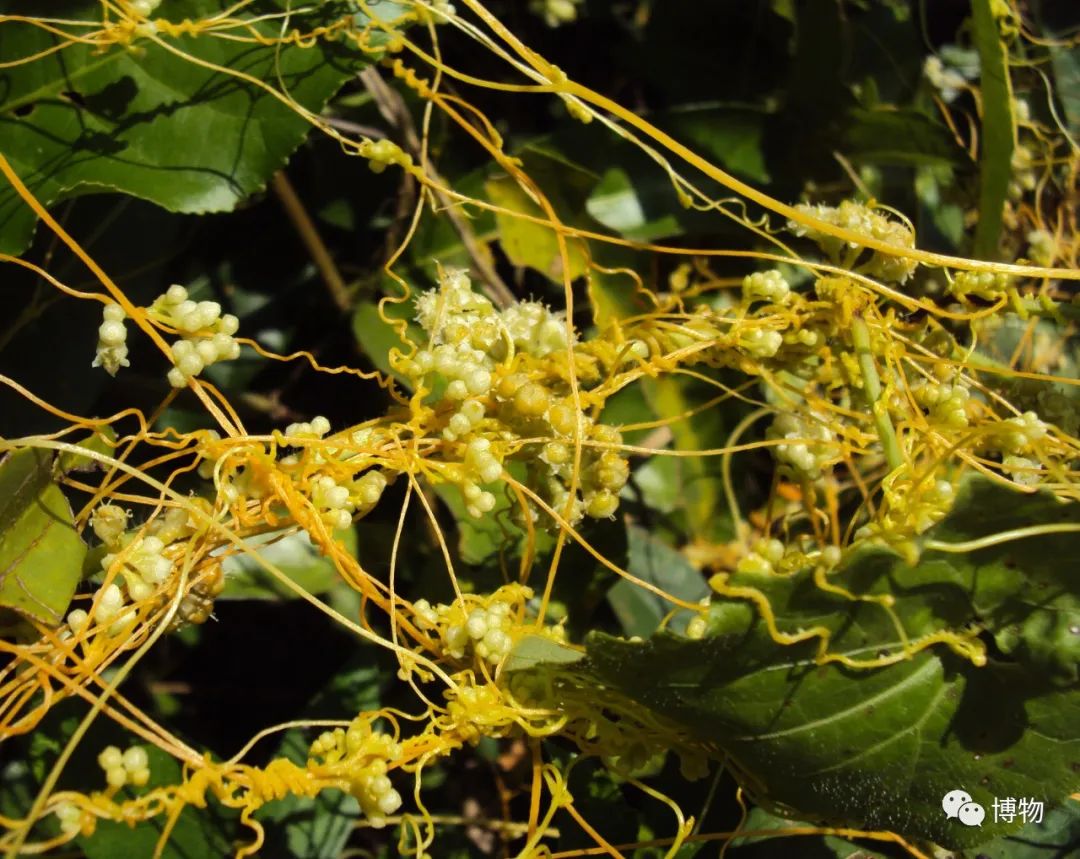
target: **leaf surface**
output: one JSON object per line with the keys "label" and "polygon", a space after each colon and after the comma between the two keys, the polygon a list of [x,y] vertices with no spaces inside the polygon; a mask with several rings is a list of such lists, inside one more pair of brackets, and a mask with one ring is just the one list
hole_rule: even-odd
{"label": "leaf surface", "polygon": [[[1080,552],[1080,535],[1065,532],[1000,543],[963,554],[927,550],[913,567],[889,549],[867,545],[853,551],[829,582],[861,598],[856,600],[818,587],[809,569],[788,576],[735,574],[724,585],[754,591],[768,600],[779,630],[792,634],[813,628],[828,630],[828,653],[865,661],[900,651],[902,641],[979,625],[997,646],[981,669],[940,644],[882,668],[850,668],[817,659],[819,638],[785,646],[774,642],[756,608],[746,598],[714,599],[708,635],[696,642],[665,633],[639,644],[596,633],[589,638],[587,671],[730,757],[753,794],[797,815],[926,838],[956,850],[1015,832],[1022,823],[993,822],[991,810],[994,797],[1030,797],[1054,807],[1077,788],[1080,776],[1080,685],[1077,681],[1080,585],[1058,562]],[[955,509],[929,536],[948,543],[969,540],[1036,523],[1080,523],[1080,505],[1061,505],[1046,494],[1021,495],[980,478],[964,484]],[[988,811],[982,827],[968,827],[942,813],[941,798],[951,790],[965,790]],[[873,599],[885,595],[896,599],[891,611]]]}
{"label": "leaf surface", "polygon": [[[322,40],[313,48],[267,45],[209,35],[142,38],[129,48],[115,45],[99,50],[88,44],[75,44],[53,52],[60,39],[41,27],[7,21],[0,47],[0,61],[14,64],[0,70],[0,138],[5,156],[43,206],[82,193],[111,190],[144,198],[175,212],[196,213],[227,211],[253,192],[260,190],[312,127],[290,102],[315,113],[364,62],[359,50]],[[29,243],[36,217],[10,187],[0,188],[0,251],[17,253]],[[219,0],[165,0],[155,14],[172,21],[204,19],[228,6]],[[293,14],[292,25],[305,31],[348,11],[341,3],[328,3],[313,11]],[[100,3],[66,3],[64,18],[101,22]],[[281,23],[272,19],[256,27],[263,36],[275,36]],[[8,11],[40,14],[39,4],[23,1]],[[23,64],[17,60],[53,51]],[[237,35],[245,30],[225,30],[222,35]]]}
{"label": "leaf surface", "polygon": [[72,597],[80,577],[86,546],[76,531],[70,505],[60,488],[52,479],[52,457],[34,448],[10,453],[0,461],[0,606],[8,607],[48,624],[59,624]]}

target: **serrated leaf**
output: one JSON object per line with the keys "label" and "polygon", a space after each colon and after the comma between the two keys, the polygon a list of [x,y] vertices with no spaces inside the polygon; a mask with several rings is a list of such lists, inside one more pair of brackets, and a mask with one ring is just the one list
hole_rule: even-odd
{"label": "serrated leaf", "polygon": [[[882,829],[960,849],[1014,833],[1022,824],[993,821],[989,814],[994,797],[1028,797],[1045,802],[1048,809],[1062,802],[1080,784],[1080,686],[1076,678],[1079,583],[1061,561],[1080,553],[1080,535],[1064,532],[997,544],[965,554],[927,551],[913,567],[889,549],[867,545],[853,552],[830,582],[868,599],[855,600],[818,588],[810,570],[787,576],[732,574],[726,586],[756,589],[769,600],[778,628],[790,634],[816,626],[829,629],[828,652],[864,661],[900,649],[899,626],[908,640],[978,624],[998,638],[1012,630],[1011,650],[979,668],[940,645],[886,667],[857,669],[818,663],[818,639],[787,647],[776,644],[749,600],[715,598],[709,635],[696,642],[665,633],[641,644],[595,634],[588,642],[585,670],[729,756],[755,795],[798,816],[846,822],[865,829]],[[947,543],[968,540],[1038,523],[1080,522],[1080,505],[1062,505],[1047,494],[1021,495],[981,478],[965,483],[953,512],[927,536]],[[981,827],[966,827],[942,813],[941,798],[951,790],[965,790],[989,812]],[[871,598],[887,594],[896,600],[891,613]]]}
{"label": "serrated leaf", "polygon": [[42,451],[27,449],[8,453],[0,462],[0,606],[8,607],[46,623],[59,624],[69,604],[81,575],[86,546],[76,531],[70,505],[60,488],[52,481],[52,457]]}
{"label": "serrated leaf", "polygon": [[[0,47],[0,61],[14,64],[0,70],[0,133],[5,157],[44,206],[81,193],[115,190],[146,199],[173,211],[194,213],[226,211],[262,186],[312,128],[299,113],[255,85],[236,76],[242,74],[282,90],[306,110],[318,112],[340,85],[363,65],[361,52],[321,40],[313,47],[260,45],[208,35],[158,36],[167,47],[147,39],[98,50],[89,44],[75,44],[19,64],[17,60],[54,49],[59,39],[44,28],[8,20]],[[29,243],[36,217],[9,186],[0,188],[0,250],[17,253]],[[173,21],[204,19],[230,6],[222,0],[165,0],[154,15]],[[290,23],[303,31],[347,12],[342,4],[330,3],[313,10],[292,9]],[[101,22],[101,4],[94,1],[65,4],[64,19]],[[8,3],[6,11],[41,15],[39,2]],[[277,18],[253,26],[269,38],[279,34],[281,24]],[[219,72],[171,52],[168,47],[231,72]],[[266,3],[258,11],[271,13],[288,5]]]}
{"label": "serrated leaf", "polygon": [[[260,557],[273,564],[294,582],[310,594],[321,594],[330,591],[340,579],[333,560],[321,553],[305,531],[281,537],[277,532],[245,541]],[[226,558],[222,565],[227,582],[220,599],[295,599],[295,593],[265,571],[254,557],[238,554]],[[343,544],[348,553],[355,555],[357,546],[356,531],[351,528],[335,533],[335,538]]]}

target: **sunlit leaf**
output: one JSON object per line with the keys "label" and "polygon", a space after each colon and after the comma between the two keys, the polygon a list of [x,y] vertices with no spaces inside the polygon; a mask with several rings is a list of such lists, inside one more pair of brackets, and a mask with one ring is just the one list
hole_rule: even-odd
{"label": "sunlit leaf", "polygon": [[0,462],[0,604],[47,623],[58,624],[71,600],[80,577],[86,546],[75,529],[71,508],[63,493],[52,477],[52,458],[44,452],[28,449],[8,453]]}
{"label": "sunlit leaf", "polygon": [[562,257],[555,233],[548,228],[510,213],[517,213],[543,219],[547,217],[540,206],[510,177],[489,180],[485,190],[492,203],[508,211],[496,213],[496,222],[502,248],[514,265],[530,267],[540,272],[552,280],[561,283],[564,267],[572,280],[585,273],[587,265],[585,256],[580,244],[574,240],[567,240],[566,261]]}
{"label": "sunlit leaf", "polygon": [[[320,594],[331,590],[340,579],[332,559],[323,555],[305,532],[284,535],[269,534],[257,539],[249,539],[246,544],[263,559],[273,564],[297,585],[310,594]],[[272,576],[249,554],[236,554],[225,559],[223,566],[226,578],[226,587],[222,599],[261,599],[296,598],[296,593]],[[356,531],[352,528],[335,533],[335,537],[347,553],[355,555],[357,544]]]}
{"label": "sunlit leaf", "polygon": [[[768,599],[779,628],[791,634],[816,626],[829,629],[828,652],[862,660],[898,650],[901,626],[909,642],[943,630],[961,631],[977,623],[997,639],[998,649],[983,669],[939,646],[883,668],[855,669],[817,661],[818,639],[784,647],[774,642],[750,601],[714,597],[711,627],[705,639],[693,641],[665,633],[639,644],[598,634],[589,640],[587,666],[599,679],[721,749],[753,780],[760,794],[798,814],[925,838],[955,849],[1014,833],[1024,822],[993,821],[990,811],[994,797],[1030,797],[1054,808],[1075,788],[1080,761],[1080,685],[1076,679],[1080,653],[1080,585],[1057,561],[1080,552],[1080,535],[1064,532],[996,544],[965,554],[926,551],[915,567],[887,549],[868,546],[855,552],[830,581],[868,599],[853,601],[815,586],[810,570],[793,576],[733,575],[727,585],[755,589]],[[1047,495],[1021,495],[981,479],[966,483],[954,511],[929,535],[941,541],[958,542],[1037,523],[1080,522],[1080,505],[1063,505]],[[950,790],[965,790],[989,812],[982,828],[964,826],[943,814],[940,800]],[[891,612],[872,599],[884,593],[896,598]]]}
{"label": "sunlit leaf", "polygon": [[[41,27],[5,21],[0,61],[16,64],[0,70],[0,132],[5,157],[44,205],[81,193],[114,190],[147,199],[173,211],[198,213],[229,210],[263,185],[312,127],[306,118],[260,86],[280,87],[304,110],[318,112],[333,93],[364,61],[359,51],[321,40],[315,47],[259,45],[207,35],[145,38],[130,48],[118,45],[99,51],[89,44],[77,44],[24,63],[15,62],[53,48],[58,38]],[[0,250],[20,251],[29,241],[36,218],[10,187],[0,188]],[[165,0],[155,14],[173,21],[202,19],[229,6],[220,0]],[[303,15],[295,9],[292,22],[302,29],[348,11],[342,4],[332,3]],[[102,5],[93,1],[65,5],[64,18],[101,22]],[[6,6],[8,12],[40,13],[40,4],[24,1]],[[275,36],[281,25],[273,20],[257,26],[264,35]]]}

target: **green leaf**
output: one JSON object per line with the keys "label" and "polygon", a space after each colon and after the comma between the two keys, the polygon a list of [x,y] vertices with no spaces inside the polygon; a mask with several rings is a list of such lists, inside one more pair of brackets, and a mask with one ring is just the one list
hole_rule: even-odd
{"label": "green leaf", "polygon": [[568,265],[570,280],[575,279],[585,273],[588,267],[584,251],[580,243],[572,239],[567,240],[567,258],[565,263],[560,254],[556,232],[546,226],[515,216],[515,213],[546,219],[546,215],[540,206],[529,197],[513,178],[508,176],[489,180],[485,186],[488,197],[493,204],[508,211],[496,213],[497,230],[503,250],[514,265],[534,268],[556,283],[561,283],[564,265]]}
{"label": "green leaf", "polygon": [[[162,45],[142,38],[129,47],[113,46],[100,51],[81,43],[0,70],[0,132],[4,155],[41,203],[47,206],[74,195],[110,189],[137,196],[177,212],[196,213],[226,211],[263,186],[312,128],[300,113],[257,86],[236,76],[242,74],[285,92],[303,108],[316,113],[364,61],[360,52],[321,39],[314,47],[259,45],[207,35],[172,37],[161,34]],[[17,253],[29,243],[36,217],[9,186],[0,189],[0,250]],[[58,38],[38,26],[8,21],[0,48],[0,61],[11,63],[55,48]],[[230,6],[222,0],[165,0],[155,14],[173,21],[203,19]],[[292,10],[291,25],[303,31],[348,12],[342,4],[330,3],[313,10]],[[95,1],[65,5],[63,18],[100,22],[102,6]],[[41,15],[40,3],[18,2],[5,11]],[[281,20],[273,18],[254,26],[270,37],[280,34]],[[264,2],[258,11],[271,13],[290,4]],[[197,65],[191,58],[227,69],[228,73]]]}
{"label": "green leaf", "polygon": [[918,111],[909,109],[872,110],[853,108],[847,113],[847,122],[842,138],[844,153],[855,161],[887,165],[946,166],[963,164],[965,156],[948,129],[941,123]]}
{"label": "green leaf", "polygon": [[[379,313],[379,301],[368,300],[358,302],[353,310],[352,327],[357,344],[379,371],[386,375],[392,376],[404,384],[405,378],[391,369],[389,359],[390,349],[406,350],[407,346],[394,326],[383,319]],[[416,343],[424,342],[425,336],[419,326],[411,321],[413,306],[412,301],[403,303],[387,303],[384,309],[390,319],[407,321],[406,332],[407,339]]]}
{"label": "green leaf", "polygon": [[631,239],[646,241],[679,233],[681,229],[677,219],[670,213],[652,221],[647,218],[643,205],[627,173],[618,166],[607,170],[585,203],[587,212],[606,227]]}
{"label": "green leaf", "polygon": [[503,665],[503,671],[512,672],[530,669],[542,665],[564,665],[576,663],[585,657],[581,650],[570,647],[545,636],[529,635],[518,641]]}
{"label": "green leaf", "polygon": [[1059,859],[1080,854],[1080,805],[1074,800],[1059,808],[1045,812],[1043,821],[1029,823],[1015,834],[981,846],[978,854],[986,859]]}
{"label": "green leaf", "polygon": [[[719,391],[682,377],[667,376],[642,381],[643,391],[655,414],[669,420],[676,450],[688,453],[722,447],[725,437],[723,416],[718,408],[704,408],[710,396],[716,396]],[[675,468],[682,494],[681,503],[686,515],[691,536],[715,540],[729,538],[732,534],[721,480],[719,457],[690,455],[677,458]]]}
{"label": "green leaf", "polygon": [[[914,567],[883,546],[865,545],[853,551],[829,582],[863,598],[854,600],[816,586],[811,569],[790,575],[733,574],[724,585],[754,589],[768,599],[779,629],[789,634],[821,626],[829,630],[828,653],[865,661],[901,651],[900,628],[909,642],[941,631],[961,631],[976,623],[995,637],[999,649],[982,669],[940,645],[881,668],[850,668],[818,661],[818,638],[788,646],[776,644],[751,601],[714,597],[708,636],[696,642],[665,633],[639,644],[595,633],[588,641],[586,671],[726,754],[760,798],[797,816],[845,822],[866,829],[884,829],[957,849],[1014,833],[1023,823],[994,822],[990,811],[995,797],[1028,797],[1055,806],[1076,789],[1080,765],[1080,688],[1076,676],[1080,652],[1080,583],[1060,562],[1080,553],[1080,534],[1065,532],[1000,543],[966,553],[926,551]],[[981,478],[964,483],[954,511],[927,536],[946,543],[970,540],[1037,523],[1080,523],[1080,505],[1063,505],[1047,494],[1023,495]],[[941,798],[951,790],[966,790],[988,813],[982,828],[965,826],[943,814]],[[896,601],[890,612],[876,598],[886,594]]]}
{"label": "green leaf", "polygon": [[979,216],[976,228],[973,250],[975,256],[985,259],[994,259],[998,254],[998,244],[1003,218],[1003,210],[1012,176],[1011,164],[1014,142],[1014,122],[1008,66],[1007,50],[1002,40],[993,12],[995,0],[972,0],[972,17],[975,44],[979,54],[981,70],[980,84],[983,109],[980,143],[980,175]]}
{"label": "green leaf", "polygon": [[690,145],[703,156],[713,159],[727,170],[755,182],[766,183],[771,179],[765,161],[763,143],[765,112],[744,107],[721,104],[694,104],[680,107],[661,114],[657,119],[658,125]]}
{"label": "green leaf", "polygon": [[9,607],[48,624],[59,624],[69,604],[81,575],[86,546],[75,529],[71,508],[64,494],[52,478],[52,457],[42,451],[27,449],[8,453],[0,462],[0,606]]}
{"label": "green leaf", "polygon": [[[80,448],[93,453],[111,456],[115,448],[116,432],[108,425],[76,444]],[[99,467],[98,461],[90,457],[71,452],[64,452],[57,457],[57,469],[64,474],[74,471],[91,471]]]}
{"label": "green leaf", "polygon": [[[310,594],[321,594],[330,591],[340,580],[333,561],[321,553],[305,531],[284,536],[279,531],[245,541],[260,557],[273,564],[294,582]],[[296,597],[295,593],[264,570],[253,556],[237,554],[229,557],[222,563],[227,583],[221,599],[290,599]],[[335,537],[351,555],[355,555],[357,546],[356,529],[335,532]]]}
{"label": "green leaf", "polygon": [[767,857],[777,855],[784,849],[782,845],[799,845],[799,856],[834,859],[883,859],[889,854],[875,852],[837,836],[815,836],[784,834],[789,830],[811,826],[808,822],[780,817],[756,806],[749,813],[739,830],[767,833],[734,837],[729,845],[729,854],[740,858],[755,856]]}
{"label": "green leaf", "polygon": [[[693,567],[683,555],[649,534],[645,529],[631,524],[628,528],[629,546],[629,572],[638,577],[687,602],[696,602],[709,594],[710,590],[700,572]],[[672,610],[670,602],[625,579],[620,579],[609,591],[608,600],[620,623],[626,636],[648,636],[655,632],[661,622]]]}

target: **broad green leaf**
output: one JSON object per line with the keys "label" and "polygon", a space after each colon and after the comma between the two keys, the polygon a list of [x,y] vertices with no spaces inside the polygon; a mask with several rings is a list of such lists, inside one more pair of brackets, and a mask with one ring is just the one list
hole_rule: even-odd
{"label": "broad green leaf", "polygon": [[[365,300],[357,303],[353,311],[352,324],[353,332],[358,345],[380,372],[394,377],[404,384],[405,378],[391,369],[389,357],[391,349],[406,350],[407,346],[393,325],[384,320],[379,311],[379,301]],[[406,338],[420,344],[425,339],[423,331],[411,321],[413,302],[387,303],[385,307],[386,315],[393,320],[407,321]]]}
{"label": "broad green leaf", "polygon": [[[1080,762],[1080,644],[1080,583],[1060,560],[1080,554],[1080,535],[1066,532],[1004,542],[964,554],[926,550],[915,567],[884,547],[865,545],[853,551],[830,581],[865,599],[855,601],[817,587],[809,570],[786,576],[732,574],[725,585],[755,589],[768,599],[780,630],[790,633],[823,626],[829,631],[828,652],[864,661],[901,650],[900,628],[909,642],[941,631],[961,631],[976,623],[994,637],[997,646],[982,669],[940,645],[885,667],[853,669],[817,661],[818,639],[786,647],[776,644],[749,600],[714,598],[708,636],[696,642],[665,633],[639,644],[595,633],[588,642],[587,671],[730,757],[761,797],[797,816],[845,822],[866,829],[885,829],[958,849],[1014,833],[1022,823],[994,822],[990,811],[994,797],[1026,797],[1045,802],[1048,811],[1076,789]],[[1023,495],[981,478],[965,482],[953,512],[926,536],[946,543],[969,540],[1039,523],[1080,523],[1080,505],[1063,505],[1047,494]],[[966,790],[988,813],[981,827],[966,827],[942,813],[941,798],[951,790]],[[872,598],[885,595],[896,599],[891,613]]]}
{"label": "broad green leaf", "polygon": [[[331,559],[322,554],[305,531],[282,536],[278,532],[247,540],[251,549],[268,562],[272,563],[294,582],[310,594],[321,594],[330,591],[340,579]],[[226,580],[226,586],[221,599],[266,599],[295,598],[295,593],[264,570],[254,557],[244,554],[227,557],[223,563]],[[335,537],[349,553],[355,555],[357,546],[356,530],[351,528],[344,531],[335,532]]]}
{"label": "broad green leaf", "polygon": [[547,637],[536,635],[530,635],[518,641],[503,665],[503,671],[511,672],[529,669],[542,664],[551,665],[563,665],[576,663],[585,657],[581,650],[567,646]]}
{"label": "broad green leaf", "polygon": [[[246,76],[286,94],[303,109],[317,113],[340,86],[362,66],[363,54],[343,43],[320,42],[314,47],[262,45],[210,35],[142,38],[129,47],[115,46],[99,50],[81,43],[21,63],[17,61],[54,49],[59,39],[41,27],[5,21],[0,60],[11,65],[0,70],[0,137],[3,153],[40,202],[46,206],[76,194],[114,190],[147,199],[175,212],[200,213],[232,210],[240,200],[261,189],[312,127],[300,112],[239,75]],[[8,186],[0,190],[0,250],[17,253],[29,243],[36,217]],[[233,5],[221,0],[164,0],[154,15],[174,21],[203,19]],[[305,31],[349,12],[345,5],[335,2],[292,12],[291,25]],[[64,4],[63,18],[101,22],[102,4],[83,1]],[[5,11],[41,15],[41,4],[25,0],[7,4]],[[273,18],[255,26],[264,36],[280,35],[281,19]],[[288,8],[288,3],[264,3],[259,12]]]}
{"label": "broad green leaf", "polygon": [[988,859],[1059,859],[1080,854],[1080,804],[1074,799],[1063,806],[1046,812],[1042,821],[1027,824],[1015,834],[979,847],[979,856]]}
{"label": "broad green leaf", "polygon": [[[77,442],[77,446],[90,452],[108,456],[112,456],[115,448],[116,432],[110,426],[105,426],[83,440]],[[81,455],[71,452],[64,452],[57,457],[56,468],[63,473],[68,473],[72,471],[90,471],[99,467],[98,461],[90,457]]]}
{"label": "broad green leaf", "polygon": [[450,510],[457,523],[459,536],[457,550],[464,563],[480,565],[498,555],[499,551],[510,542],[517,532],[512,535],[506,523],[510,502],[503,492],[495,493],[496,505],[493,511],[479,518],[471,517],[466,510],[466,504],[458,487],[440,483],[435,492]]}
{"label": "broad green leaf", "polygon": [[632,239],[646,241],[678,233],[682,231],[676,218],[669,214],[654,220],[648,219],[639,196],[626,172],[615,166],[607,171],[586,202],[586,210],[594,218],[608,228]]}
{"label": "broad green leaf", "polygon": [[0,606],[11,608],[46,623],[59,624],[80,580],[86,546],[75,529],[71,508],[62,491],[52,478],[52,457],[42,451],[28,449],[8,453],[0,462]]}
{"label": "broad green leaf", "polygon": [[[710,590],[700,572],[693,567],[683,555],[653,536],[643,528],[631,524],[628,528],[629,546],[629,572],[672,595],[688,602],[696,602],[709,594]],[[626,636],[648,636],[654,633],[662,621],[672,610],[671,602],[625,579],[620,579],[609,591],[608,600],[620,623]]]}
{"label": "broad green leaf", "polygon": [[[717,389],[702,390],[700,385],[684,377],[668,376],[642,381],[643,390],[655,414],[669,419],[675,450],[686,453],[722,447],[725,437],[723,416],[718,408],[703,408],[710,394],[717,395]],[[676,458],[677,483],[682,495],[681,503],[686,515],[691,536],[713,540],[731,537],[731,528],[720,478],[720,461],[718,457],[689,455]]]}
{"label": "broad green leaf", "polygon": [[1074,46],[1057,45],[1049,49],[1053,60],[1054,72],[1055,94],[1061,103],[1064,114],[1062,119],[1074,141],[1080,138],[1080,47]]}
{"label": "broad green leaf", "polygon": [[1012,156],[1014,144],[1014,122],[1007,53],[994,14],[995,0],[972,0],[973,33],[980,60],[981,72],[980,85],[983,109],[980,143],[980,176],[979,213],[973,248],[974,256],[985,259],[996,259],[1003,216],[1003,210],[1012,176]]}
{"label": "broad green leaf", "polygon": [[908,109],[872,110],[854,108],[849,111],[843,137],[844,154],[856,161],[887,165],[952,165],[962,163],[966,157],[947,128],[941,123],[918,111]]}
{"label": "broad green leaf", "polygon": [[589,284],[589,302],[592,306],[593,314],[593,321],[601,332],[617,321],[648,311],[649,307],[644,298],[638,291],[637,282],[624,271],[602,271],[593,268],[586,274]]}
{"label": "broad green leaf", "polygon": [[533,268],[557,283],[562,283],[564,265],[568,265],[568,271],[571,281],[587,271],[587,261],[581,245],[576,239],[566,239],[567,256],[565,263],[560,253],[556,232],[552,228],[518,217],[513,212],[539,218],[547,218],[541,207],[510,177],[490,179],[485,186],[490,202],[508,211],[496,213],[496,225],[502,248],[514,265]]}
{"label": "broad green leaf", "polygon": [[[714,159],[728,171],[756,182],[765,183],[770,181],[764,155],[763,142],[765,112],[744,107],[721,104],[694,104],[664,112],[657,119],[658,124],[705,156]],[[659,175],[666,181],[667,176]]]}

